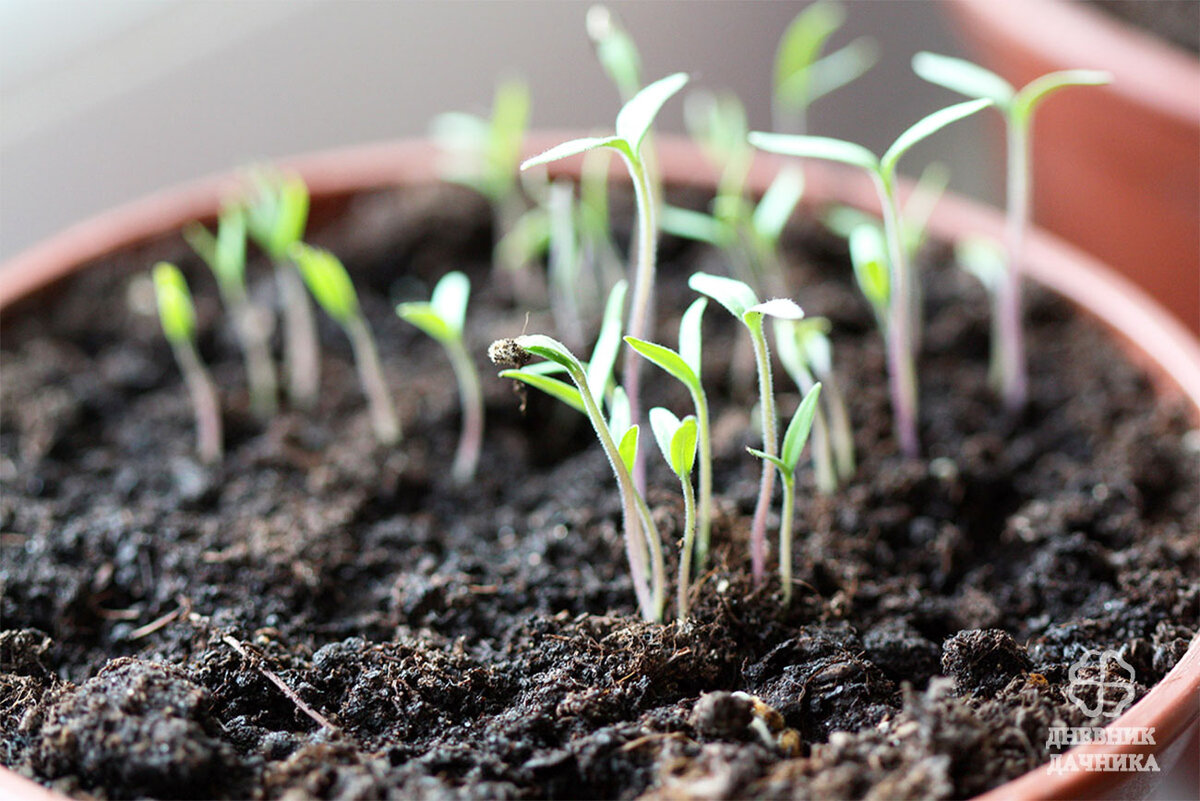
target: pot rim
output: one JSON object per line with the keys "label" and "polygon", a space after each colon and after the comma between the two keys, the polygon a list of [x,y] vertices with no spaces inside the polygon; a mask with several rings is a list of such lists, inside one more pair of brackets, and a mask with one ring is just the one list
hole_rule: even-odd
{"label": "pot rim", "polygon": [[1019,42],[1049,69],[1058,69],[1062,65],[1103,69],[1114,73],[1114,81],[1100,90],[1112,93],[1137,106],[1150,106],[1163,116],[1173,118],[1193,127],[1200,126],[1200,62],[1183,48],[1080,2],[1056,0],[952,0],[952,10],[975,26],[986,26],[995,36],[1009,42]]}
{"label": "pot rim", "polygon": [[[1111,330],[1134,359],[1156,379],[1161,392],[1185,398],[1195,418],[1200,419],[1200,344],[1184,327],[1133,284],[1092,257],[1038,228],[1027,236],[1027,259],[1020,269],[1028,277],[1062,295]],[[241,185],[235,172],[207,176],[139,199],[75,225],[0,264],[0,312],[47,287],[94,260],[119,249],[177,229],[190,220],[214,217],[222,200]],[[414,185],[437,182],[437,148],[427,139],[406,139],[321,151],[276,161],[277,166],[303,175],[313,196],[332,196],[404,184]],[[1108,725],[1124,727],[1155,727],[1156,746],[1093,744],[1074,746],[1070,754],[1159,753],[1185,735],[1200,716],[1194,700],[1200,689],[1200,633],[1176,666],[1141,699]],[[1047,775],[1045,764],[982,795],[976,799],[1086,797],[1144,774],[1085,771]],[[805,162],[805,205],[835,201],[874,211],[878,204],[867,176],[837,165]],[[953,241],[965,230],[1002,240],[1004,221],[998,211],[947,193],[930,219],[929,229],[935,237]],[[658,136],[659,162],[666,183],[679,186],[713,185],[717,174],[695,145],[677,136]],[[0,766],[0,795],[45,801],[65,798],[8,769]],[[758,153],[746,189],[761,194],[787,159]],[[526,151],[534,154],[579,133],[575,132],[540,132],[527,138]],[[553,175],[578,175],[581,157],[552,164]],[[911,182],[902,182],[901,194],[911,191]]]}

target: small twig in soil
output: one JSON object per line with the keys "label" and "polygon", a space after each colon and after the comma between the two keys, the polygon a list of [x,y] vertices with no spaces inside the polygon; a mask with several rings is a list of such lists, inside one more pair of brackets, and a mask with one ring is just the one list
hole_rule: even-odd
{"label": "small twig in soil", "polygon": [[652,742],[671,739],[687,741],[689,739],[685,735],[680,732],[666,732],[664,733],[655,733],[642,736],[623,745],[620,750],[626,752],[634,750]]}
{"label": "small twig in soil", "polygon": [[140,639],[164,627],[182,615],[186,614],[190,610],[191,604],[189,599],[181,597],[178,601],[178,606],[173,610],[161,616],[155,620],[136,629],[130,633],[130,639],[135,640]]}
{"label": "small twig in soil", "polygon": [[263,665],[257,655],[253,655],[236,639],[227,635],[222,635],[221,639],[247,661],[275,686],[303,712],[320,726],[335,732],[340,731],[330,721],[306,703],[276,674]]}

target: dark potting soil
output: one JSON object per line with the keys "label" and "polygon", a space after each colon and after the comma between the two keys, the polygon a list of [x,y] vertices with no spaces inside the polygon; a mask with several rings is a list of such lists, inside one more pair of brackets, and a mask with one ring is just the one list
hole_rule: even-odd
{"label": "dark potting soil", "polygon": [[[719,509],[714,524],[715,564],[698,584],[688,624],[640,622],[620,537],[619,495],[582,415],[531,391],[527,411],[483,355],[491,339],[553,329],[548,316],[511,301],[490,276],[488,210],[468,191],[445,187],[364,194],[312,237],[340,253],[355,273],[405,425],[404,442],[391,450],[375,446],[344,337],[324,320],[322,397],[315,413],[285,412],[263,425],[250,417],[239,356],[209,277],[174,235],[110,257],[54,294],[5,313],[0,451],[0,543],[3,547],[0,653],[0,762],[64,793],[102,797],[374,798],[963,797],[991,788],[1046,761],[1049,726],[1098,724],[1066,696],[1068,667],[1094,649],[1116,649],[1135,670],[1139,696],[1174,666],[1197,630],[1200,613],[1200,442],[1179,404],[1157,402],[1148,382],[1092,324],[1043,291],[1028,290],[1033,401],[1018,421],[1005,418],[987,386],[988,318],[984,292],[936,246],[925,252],[927,324],[921,368],[923,459],[902,461],[892,443],[881,341],[852,283],[844,244],[809,222],[788,233],[789,282],[806,311],[831,318],[837,371],[850,403],[860,464],[857,476],[831,497],[817,494],[807,466],[800,474],[794,603],[782,609],[777,579],[755,590],[748,576],[747,537],[760,465],[743,451],[755,442],[752,385],[732,318],[713,304],[706,315],[705,373],[713,408]],[[453,378],[439,347],[390,313],[394,301],[426,296],[436,278],[451,267],[469,271],[476,285],[468,331],[486,389],[488,432],[479,478],[461,489],[448,476],[459,423]],[[195,462],[189,402],[137,275],[161,257],[183,265],[198,299],[202,351],[223,391],[227,459],[211,470]],[[725,270],[715,253],[668,239],[659,280],[660,340],[672,345],[693,269]],[[681,536],[679,485],[652,452],[648,499],[666,540]],[[646,368],[652,400],[685,411],[686,396]],[[785,420],[799,399],[782,373],[775,378]],[[272,298],[270,270],[255,262],[255,296]]]}

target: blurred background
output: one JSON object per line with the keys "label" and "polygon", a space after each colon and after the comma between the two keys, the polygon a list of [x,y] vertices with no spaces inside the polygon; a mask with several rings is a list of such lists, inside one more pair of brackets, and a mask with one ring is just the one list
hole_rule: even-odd
{"label": "blurred background", "polygon": [[[0,0],[0,260],[81,219],[182,180],[268,158],[374,140],[423,135],[433,114],[451,109],[488,113],[497,79],[524,76],[533,91],[533,127],[610,127],[620,102],[593,55],[583,22],[590,3],[543,0],[257,1],[203,0]],[[680,70],[691,72],[695,85],[735,91],[747,106],[752,127],[770,129],[769,94],[774,50],[785,27],[806,2],[731,0],[687,3],[637,0],[609,3],[641,46],[647,81]],[[864,35],[880,42],[880,61],[865,77],[814,104],[808,132],[856,139],[879,153],[909,123],[956,98],[913,77],[908,60],[920,49],[963,55],[947,27],[941,3],[858,0],[846,3],[847,23],[831,40],[831,49]],[[907,157],[901,170],[916,175],[932,157],[951,164],[953,189],[994,201],[1002,196],[984,168],[989,121],[971,118]],[[665,109],[661,129],[683,132],[679,102]]]}

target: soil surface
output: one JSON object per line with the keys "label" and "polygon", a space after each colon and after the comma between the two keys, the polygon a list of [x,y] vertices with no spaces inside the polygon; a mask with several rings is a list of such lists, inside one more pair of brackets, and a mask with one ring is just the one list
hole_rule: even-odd
{"label": "soil surface", "polygon": [[[174,235],[110,257],[54,295],[4,313],[1,437],[0,762],[69,795],[106,798],[408,798],[965,797],[993,787],[1047,761],[1049,726],[1098,724],[1066,696],[1068,668],[1090,649],[1116,649],[1135,671],[1139,696],[1178,662],[1200,623],[1200,441],[1179,405],[1157,402],[1146,378],[1090,323],[1044,292],[1028,291],[1033,401],[1019,420],[1004,416],[987,384],[988,316],[984,291],[935,245],[924,252],[926,335],[921,363],[923,459],[902,461],[892,440],[881,339],[851,280],[845,243],[809,221],[787,234],[788,282],[805,311],[832,319],[836,369],[850,402],[859,459],[858,475],[830,497],[817,493],[808,465],[799,474],[794,602],[783,609],[777,580],[751,587],[747,540],[760,466],[743,449],[756,443],[754,384],[739,326],[714,303],[705,316],[705,376],[713,410],[718,501],[714,564],[698,583],[687,624],[640,622],[620,536],[620,501],[607,464],[582,415],[531,391],[527,410],[483,355],[492,339],[554,329],[548,314],[515,302],[489,269],[489,210],[467,190],[442,187],[364,194],[312,233],[352,267],[403,419],[404,441],[392,450],[375,446],[345,336],[323,319],[322,395],[316,412],[285,411],[264,425],[250,415],[240,359],[211,278]],[[471,487],[455,487],[448,473],[460,423],[452,374],[440,347],[391,313],[395,301],[426,297],[437,276],[456,267],[475,281],[468,333],[485,385],[488,430],[480,473]],[[161,257],[179,261],[197,294],[202,352],[223,392],[227,459],[214,469],[196,463],[188,398],[154,316],[146,316],[145,269]],[[711,250],[666,239],[660,275],[658,340],[673,345],[691,271],[727,269]],[[683,517],[678,482],[651,452],[648,501],[663,533],[672,577]],[[686,413],[686,395],[646,367],[652,401]],[[260,259],[252,265],[254,297],[271,302],[271,271]],[[799,397],[780,370],[775,380],[785,421]]]}

